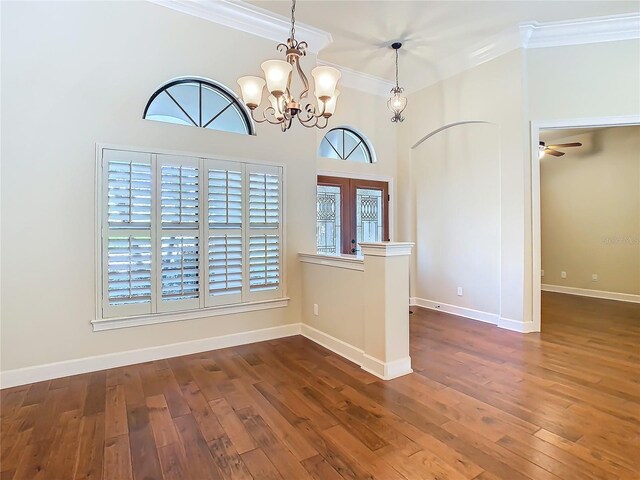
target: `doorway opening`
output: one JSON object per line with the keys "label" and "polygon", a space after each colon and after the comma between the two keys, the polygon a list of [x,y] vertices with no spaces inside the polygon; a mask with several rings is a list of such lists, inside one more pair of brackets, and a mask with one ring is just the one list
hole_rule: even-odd
{"label": "doorway opening", "polygon": [[[532,318],[535,332],[547,322],[558,320],[555,313],[567,302],[575,305],[598,304],[613,300],[640,304],[640,153],[640,117],[632,116],[532,124],[532,289]],[[605,306],[616,309],[616,301]]]}

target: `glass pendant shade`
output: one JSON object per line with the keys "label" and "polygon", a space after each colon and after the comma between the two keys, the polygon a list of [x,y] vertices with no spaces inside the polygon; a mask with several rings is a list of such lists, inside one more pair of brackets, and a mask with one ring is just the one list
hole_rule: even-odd
{"label": "glass pendant shade", "polygon": [[280,106],[278,98],[272,95],[269,95],[268,100],[270,101],[271,105],[274,110],[274,115],[277,120],[280,120],[284,118],[284,117],[281,106]]}
{"label": "glass pendant shade", "polygon": [[261,67],[264,72],[268,91],[274,96],[278,97],[286,92],[292,70],[292,65],[286,61],[280,60],[269,60],[262,63]]}
{"label": "glass pendant shade", "polygon": [[338,80],[340,79],[341,75],[340,71],[332,67],[326,66],[320,66],[313,69],[311,73],[314,78],[315,86],[315,96],[319,99],[324,100],[329,97],[333,97],[334,92],[336,88]]}
{"label": "glass pendant shade", "polygon": [[402,96],[402,91],[398,88],[394,88],[392,91],[392,95],[387,103],[388,107],[392,112],[394,114],[392,118],[392,122],[401,122],[405,119],[401,115],[407,105],[407,101],[406,97]]}
{"label": "glass pendant shade", "polygon": [[237,82],[241,89],[241,94],[243,102],[250,108],[255,108],[261,103],[263,91],[265,84],[265,80],[259,77],[253,76],[244,76],[239,78]]}
{"label": "glass pendant shade", "polygon": [[340,95],[340,91],[336,89],[335,89],[333,94],[330,99],[325,102],[323,116],[327,118],[334,114],[335,112],[338,96]]}

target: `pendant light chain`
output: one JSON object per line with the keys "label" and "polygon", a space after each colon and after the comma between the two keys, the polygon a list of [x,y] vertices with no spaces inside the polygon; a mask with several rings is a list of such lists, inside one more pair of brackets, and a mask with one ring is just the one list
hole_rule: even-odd
{"label": "pendant light chain", "polygon": [[399,76],[398,61],[398,57],[399,53],[398,50],[400,49],[395,49],[395,60],[396,66],[395,64],[396,84],[396,88],[399,87]]}
{"label": "pendant light chain", "polygon": [[290,37],[292,41],[295,39],[295,16],[296,0],[292,0],[291,17],[291,24]]}

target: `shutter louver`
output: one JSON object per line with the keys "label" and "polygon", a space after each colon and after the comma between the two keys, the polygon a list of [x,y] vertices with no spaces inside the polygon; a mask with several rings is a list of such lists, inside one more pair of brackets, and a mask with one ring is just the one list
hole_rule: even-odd
{"label": "shutter louver", "polygon": [[264,173],[257,173],[251,172],[249,182],[249,211],[250,223],[252,228],[258,228],[262,227],[273,228],[278,226],[280,213],[279,175]]}
{"label": "shutter louver", "polygon": [[107,246],[108,300],[110,305],[120,305],[146,303],[151,303],[151,237],[137,236],[129,236],[127,237],[109,237]]}
{"label": "shutter louver", "polygon": [[189,166],[168,164],[161,167],[161,222],[163,227],[174,228],[184,227],[191,228],[197,228],[199,217],[199,197],[198,168]]}
{"label": "shutter louver", "polygon": [[278,235],[251,235],[249,246],[250,290],[260,290],[274,288],[279,285],[280,248]]}
{"label": "shutter louver", "polygon": [[147,164],[123,161],[108,161],[108,223],[111,228],[150,227],[151,223],[151,165]]}
{"label": "shutter louver", "polygon": [[209,291],[211,296],[221,295],[240,294],[242,290],[242,240],[241,235],[214,235],[209,238]]}
{"label": "shutter louver", "polygon": [[242,174],[240,171],[217,170],[209,170],[208,177],[208,220],[210,228],[240,228],[242,223]]}
{"label": "shutter louver", "polygon": [[176,300],[197,299],[199,295],[199,251],[198,238],[190,236],[174,236],[166,237],[161,238],[161,287],[163,300]]}

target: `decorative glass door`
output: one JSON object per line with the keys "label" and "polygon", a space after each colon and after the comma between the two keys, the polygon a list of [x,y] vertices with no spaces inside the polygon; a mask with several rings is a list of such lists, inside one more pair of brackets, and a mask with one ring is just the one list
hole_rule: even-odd
{"label": "decorative glass door", "polygon": [[359,243],[385,241],[389,241],[388,220],[388,205],[389,201],[388,184],[384,182],[336,177],[318,176],[317,193],[317,252],[325,254],[361,254]]}

